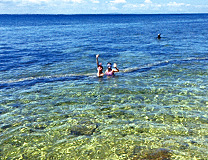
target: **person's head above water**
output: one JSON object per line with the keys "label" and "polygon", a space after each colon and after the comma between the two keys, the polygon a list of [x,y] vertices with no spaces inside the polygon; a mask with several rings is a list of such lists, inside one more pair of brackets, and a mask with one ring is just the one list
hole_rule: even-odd
{"label": "person's head above water", "polygon": [[99,70],[97,71],[102,71],[103,69],[102,63],[100,63],[97,68]]}
{"label": "person's head above water", "polygon": [[99,67],[103,68],[102,63],[99,63],[98,66]]}
{"label": "person's head above water", "polygon": [[107,68],[110,69],[112,68],[112,65],[109,61],[107,64]]}

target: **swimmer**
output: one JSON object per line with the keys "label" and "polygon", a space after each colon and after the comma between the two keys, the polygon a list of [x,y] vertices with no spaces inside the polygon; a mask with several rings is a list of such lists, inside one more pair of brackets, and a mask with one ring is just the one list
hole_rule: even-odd
{"label": "swimmer", "polygon": [[111,63],[108,62],[107,65],[107,69],[105,73],[107,76],[113,76],[115,72],[119,72],[119,68],[118,70],[117,65],[118,64],[114,63],[114,68],[116,69],[112,69],[112,67]]}
{"label": "swimmer", "polygon": [[161,39],[161,33],[160,35],[159,33],[157,38],[160,39]]}
{"label": "swimmer", "polygon": [[97,70],[97,76],[99,77],[103,77],[104,76],[102,63],[99,63],[98,59],[99,55],[98,53],[96,56]]}

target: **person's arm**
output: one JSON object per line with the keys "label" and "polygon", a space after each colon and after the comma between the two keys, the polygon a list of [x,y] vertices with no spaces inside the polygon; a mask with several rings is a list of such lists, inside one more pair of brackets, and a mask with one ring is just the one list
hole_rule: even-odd
{"label": "person's arm", "polygon": [[119,72],[119,68],[118,70],[117,65],[118,64],[114,63],[114,68],[116,68],[112,70],[115,72]]}
{"label": "person's arm", "polygon": [[98,60],[99,54],[97,54],[96,57],[97,68],[99,65],[99,61]]}

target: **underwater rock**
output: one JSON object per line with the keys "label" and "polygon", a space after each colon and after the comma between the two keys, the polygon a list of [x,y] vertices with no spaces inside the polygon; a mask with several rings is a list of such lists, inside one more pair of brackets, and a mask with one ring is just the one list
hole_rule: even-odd
{"label": "underwater rock", "polygon": [[167,149],[163,148],[158,148],[160,149],[144,150],[135,156],[132,160],[142,160],[140,159],[145,160],[170,160],[172,155],[171,151]]}
{"label": "underwater rock", "polygon": [[0,108],[0,114],[4,114],[4,113],[8,112],[8,110],[3,108]]}
{"label": "underwater rock", "polygon": [[10,124],[6,124],[2,126],[1,125],[1,129],[5,130],[6,129],[12,127],[12,125]]}
{"label": "underwater rock", "polygon": [[19,103],[15,103],[11,105],[13,108],[19,108],[21,105]]}
{"label": "underwater rock", "polygon": [[84,135],[89,136],[93,134],[95,132],[99,125],[97,124],[93,124],[94,123],[90,124],[81,124],[75,125],[71,127],[71,134],[74,135],[79,136]]}
{"label": "underwater rock", "polygon": [[198,142],[191,140],[190,143],[192,144],[196,144]]}
{"label": "underwater rock", "polygon": [[140,152],[142,151],[142,149],[146,148],[143,146],[135,146],[134,151],[133,149],[133,154],[136,155]]}
{"label": "underwater rock", "polygon": [[34,126],[34,129],[43,130],[47,127],[46,126],[45,124],[38,124]]}
{"label": "underwater rock", "polygon": [[188,143],[180,143],[180,150],[183,150],[188,149],[189,145]]}
{"label": "underwater rock", "polygon": [[113,118],[113,116],[111,115],[107,115],[107,118]]}

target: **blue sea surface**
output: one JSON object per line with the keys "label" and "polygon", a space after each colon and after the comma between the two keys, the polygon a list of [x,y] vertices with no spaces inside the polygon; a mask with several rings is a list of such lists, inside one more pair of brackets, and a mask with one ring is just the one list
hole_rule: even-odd
{"label": "blue sea surface", "polygon": [[[120,15],[0,15],[0,155],[0,159],[127,159],[156,159],[160,157],[168,159],[208,159],[208,65],[208,14]],[[99,59],[105,71],[107,62],[116,63],[120,71],[111,77],[96,78],[96,54],[100,54]],[[157,34],[161,34],[162,39],[157,39]]]}

